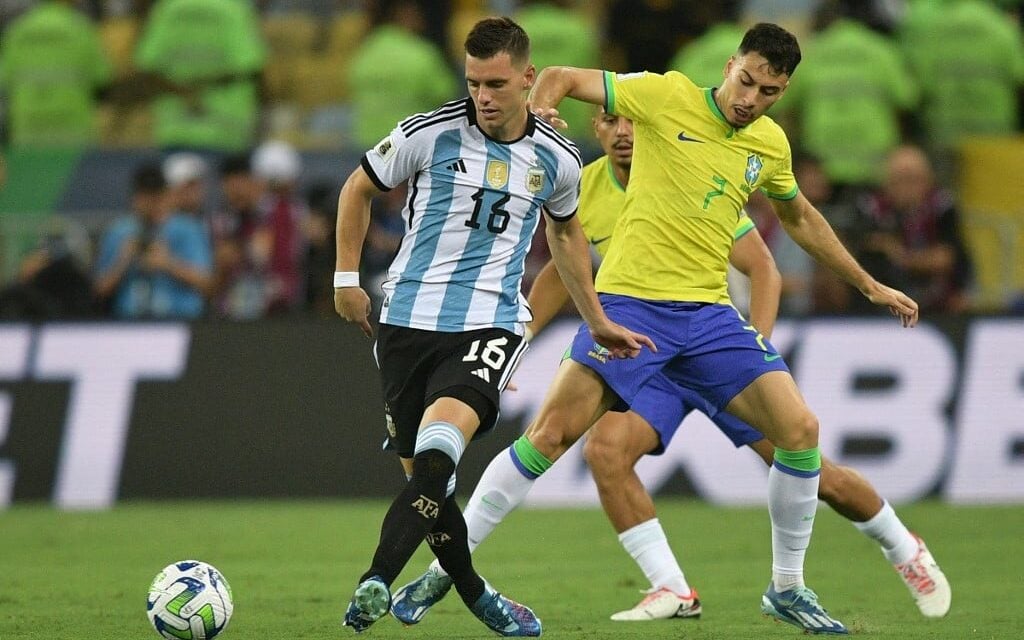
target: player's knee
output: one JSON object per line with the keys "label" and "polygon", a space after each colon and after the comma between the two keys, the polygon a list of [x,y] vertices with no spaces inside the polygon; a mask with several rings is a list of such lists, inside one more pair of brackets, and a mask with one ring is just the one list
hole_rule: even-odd
{"label": "player's knee", "polygon": [[414,482],[424,482],[433,485],[442,485],[447,489],[449,480],[453,477],[456,466],[455,462],[449,454],[437,449],[426,449],[413,456],[413,472],[412,477]]}
{"label": "player's knee", "polygon": [[529,435],[529,440],[538,451],[548,459],[553,462],[575,443],[575,439],[557,426],[558,420],[549,420],[547,421],[538,421]]}
{"label": "player's knee", "polygon": [[818,446],[819,424],[817,417],[808,410],[804,412],[797,420],[790,424],[786,436],[787,444],[780,443],[775,443],[785,449],[794,450],[809,449]]}

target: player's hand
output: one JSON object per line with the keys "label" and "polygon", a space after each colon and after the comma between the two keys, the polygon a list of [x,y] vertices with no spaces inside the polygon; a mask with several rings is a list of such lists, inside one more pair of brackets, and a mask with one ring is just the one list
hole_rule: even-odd
{"label": "player's hand", "polygon": [[657,352],[656,344],[646,335],[634,332],[627,328],[610,321],[603,326],[590,326],[590,332],[596,343],[608,349],[611,358],[634,358],[639,355],[643,346],[647,346],[652,352]]}
{"label": "player's hand", "polygon": [[899,318],[903,327],[912,327],[917,324],[919,317],[919,308],[917,303],[907,295],[900,291],[881,284],[876,284],[874,288],[864,294],[874,305],[888,307],[893,315]]}
{"label": "player's hand", "polygon": [[563,119],[559,117],[559,111],[555,108],[534,108],[528,102],[527,106],[530,111],[536,116],[544,120],[557,129],[564,130],[568,129],[568,123]]}
{"label": "player's hand", "polygon": [[361,287],[344,287],[335,289],[334,296],[336,312],[345,320],[359,325],[365,335],[369,338],[373,338],[373,330],[368,320],[371,309],[371,303],[369,297]]}

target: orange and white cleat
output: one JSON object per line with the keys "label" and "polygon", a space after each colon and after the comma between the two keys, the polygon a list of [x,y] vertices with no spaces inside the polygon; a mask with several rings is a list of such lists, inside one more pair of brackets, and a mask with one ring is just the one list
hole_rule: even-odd
{"label": "orange and white cleat", "polygon": [[689,595],[684,597],[664,587],[650,592],[633,608],[613,614],[610,620],[617,621],[643,621],[678,618],[698,618],[701,614],[701,605],[696,590],[692,589]]}
{"label": "orange and white cleat", "polygon": [[947,579],[922,539],[915,534],[918,544],[918,551],[913,559],[905,563],[894,566],[911,593],[920,611],[925,617],[938,618],[947,615],[951,605],[951,588]]}

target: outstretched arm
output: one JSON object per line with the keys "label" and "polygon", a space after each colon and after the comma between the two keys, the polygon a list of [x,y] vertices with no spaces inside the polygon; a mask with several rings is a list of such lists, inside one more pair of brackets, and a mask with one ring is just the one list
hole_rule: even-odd
{"label": "outstretched arm", "polygon": [[[362,248],[369,225],[371,200],[381,193],[360,165],[351,174],[342,188],[339,198],[336,240],[337,253],[336,264],[336,272],[358,273]],[[363,288],[356,283],[345,283],[349,286],[335,287],[335,307],[338,314],[347,321],[358,324],[367,337],[372,337],[373,332],[368,320],[371,309],[370,299]]]}
{"label": "outstretched arm", "polygon": [[730,262],[742,273],[750,279],[751,286],[749,315],[752,324],[765,338],[770,338],[777,317],[782,286],[782,279],[771,253],[756,228],[750,230],[734,243],[730,256]]}
{"label": "outstretched arm", "polygon": [[842,244],[831,227],[821,214],[799,191],[796,196],[789,200],[770,199],[774,210],[788,234],[817,261],[831,269],[876,305],[888,307],[893,314],[900,318],[904,327],[914,326],[918,322],[919,313],[918,304],[903,293],[880,283],[864,270]]}
{"label": "outstretched arm", "polygon": [[566,96],[582,101],[602,106],[605,102],[604,71],[597,69],[588,69],[572,67],[546,67],[539,75],[530,94],[529,104],[535,114],[547,120],[557,127],[564,128],[566,123],[558,117],[557,106]]}

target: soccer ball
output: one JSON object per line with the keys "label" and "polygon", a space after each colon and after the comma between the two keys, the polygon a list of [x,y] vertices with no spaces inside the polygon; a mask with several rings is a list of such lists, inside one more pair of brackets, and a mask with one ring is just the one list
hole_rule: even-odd
{"label": "soccer ball", "polygon": [[155,630],[163,637],[172,640],[208,640],[215,637],[225,629],[233,613],[233,604],[230,586],[219,571],[209,564],[194,560],[185,560],[170,564],[158,573],[150,586],[147,602],[147,615]]}

